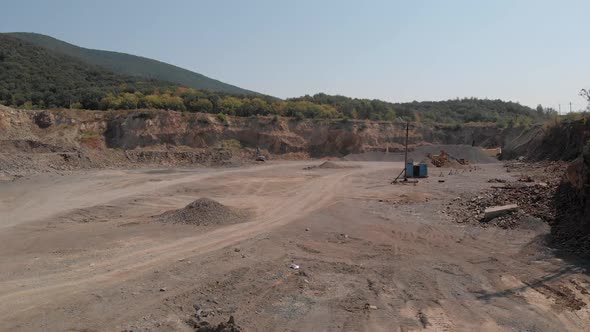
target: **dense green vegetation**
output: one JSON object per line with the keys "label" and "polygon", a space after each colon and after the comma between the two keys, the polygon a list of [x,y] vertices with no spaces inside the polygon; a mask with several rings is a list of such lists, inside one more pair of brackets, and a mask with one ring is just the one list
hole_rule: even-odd
{"label": "dense green vegetation", "polygon": [[145,79],[153,79],[167,81],[183,86],[204,90],[227,93],[250,95],[258,95],[258,93],[240,88],[179,67],[151,59],[123,53],[90,49],[79,47],[45,35],[33,33],[8,33],[12,36],[60,54],[67,55],[89,64],[99,66],[119,74],[135,76],[141,77]]}
{"label": "dense green vegetation", "polygon": [[297,102],[309,102],[333,108],[344,117],[358,119],[385,120],[403,119],[418,122],[460,124],[472,122],[488,122],[495,123],[501,126],[527,126],[535,122],[545,120],[553,111],[542,108],[536,110],[518,103],[484,99],[469,98],[432,102],[390,103],[379,100],[357,99],[341,96],[333,96],[320,93],[313,96],[306,96],[289,100]]}
{"label": "dense green vegetation", "polygon": [[157,88],[170,87],[175,87],[174,84],[161,81],[139,79],[135,77],[119,75],[96,66],[91,66],[70,57],[54,53],[10,36],[0,34],[0,103],[28,108],[37,107],[68,107],[73,103],[79,103],[78,106],[90,109],[98,109],[101,99],[109,93],[116,94],[128,92],[150,92]]}
{"label": "dense green vegetation", "polygon": [[390,121],[399,119],[427,123],[443,123],[455,125],[471,122],[492,122],[502,126],[526,126],[553,116],[555,112],[540,106],[535,110],[517,103],[496,100],[460,99],[437,102],[392,103],[379,100],[359,99],[324,94],[281,100],[266,96],[237,95],[183,87],[177,84],[159,80],[144,79],[134,76],[117,74],[98,66],[90,65],[79,60],[29,43],[6,34],[0,34],[0,103],[23,108],[46,108],[57,107],[107,110],[112,109],[133,109],[146,108],[196,112],[217,113],[219,119],[227,120],[226,115],[244,116],[261,115],[287,116],[297,119],[309,118],[318,119],[364,119]]}

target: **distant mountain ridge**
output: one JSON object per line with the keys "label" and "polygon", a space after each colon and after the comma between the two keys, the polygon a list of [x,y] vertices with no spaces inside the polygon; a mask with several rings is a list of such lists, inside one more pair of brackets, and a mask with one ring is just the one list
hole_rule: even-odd
{"label": "distant mountain ridge", "polygon": [[188,70],[183,68],[152,59],[118,52],[101,50],[90,49],[77,46],[43,34],[18,32],[6,33],[5,34],[25,41],[37,46],[65,55],[75,58],[83,62],[101,67],[118,74],[134,76],[150,79],[165,81],[192,88],[232,94],[245,95],[260,95],[259,93],[228,84]]}

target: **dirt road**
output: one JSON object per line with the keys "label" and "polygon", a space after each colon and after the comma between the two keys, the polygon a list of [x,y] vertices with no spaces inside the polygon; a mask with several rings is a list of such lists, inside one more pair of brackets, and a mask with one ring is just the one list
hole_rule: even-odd
{"label": "dirt road", "polygon": [[[542,244],[547,226],[534,222],[519,230],[484,229],[455,223],[444,213],[446,204],[461,193],[477,192],[489,186],[487,178],[510,177],[499,165],[486,165],[479,171],[447,176],[442,184],[434,176],[415,186],[391,186],[388,181],[398,173],[402,164],[378,162],[345,162],[343,168],[304,170],[305,163],[292,162],[242,168],[209,169],[119,170],[82,172],[69,176],[46,175],[0,184],[0,330],[47,331],[191,330],[185,321],[195,314],[194,304],[207,311],[206,321],[220,322],[232,315],[246,331],[393,331],[428,330],[438,331],[503,330],[541,331],[584,330],[589,320],[590,280],[582,267],[559,258]],[[245,222],[222,226],[203,226],[157,223],[152,217],[168,210],[180,208],[200,197],[212,198],[230,207],[250,210],[252,217]],[[300,270],[289,269],[290,262],[300,265]]]}

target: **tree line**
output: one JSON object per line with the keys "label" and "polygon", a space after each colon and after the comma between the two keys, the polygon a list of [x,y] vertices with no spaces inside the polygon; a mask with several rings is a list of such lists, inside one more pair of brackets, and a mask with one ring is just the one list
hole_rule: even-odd
{"label": "tree line", "polygon": [[180,111],[214,113],[238,116],[271,115],[293,117],[297,119],[366,119],[378,121],[410,121],[428,123],[443,123],[459,125],[470,122],[492,122],[502,126],[525,126],[547,118],[549,113],[545,110],[538,111],[514,102],[469,98],[432,102],[393,103],[374,99],[361,99],[321,93],[283,100],[267,96],[239,95],[185,88],[173,83],[116,74],[103,68],[89,65],[71,57],[50,52],[46,49],[29,44],[19,39],[0,34],[0,104],[28,109],[63,108],[101,110],[124,109],[164,109]]}

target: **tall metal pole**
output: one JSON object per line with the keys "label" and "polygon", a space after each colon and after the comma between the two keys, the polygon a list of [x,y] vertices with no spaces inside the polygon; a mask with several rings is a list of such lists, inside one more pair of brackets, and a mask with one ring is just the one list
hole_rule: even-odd
{"label": "tall metal pole", "polygon": [[408,145],[409,127],[409,122],[407,122],[406,125],[406,130],[405,147],[405,151],[404,166],[403,164],[404,170],[404,180],[407,181],[407,167],[408,149]]}

